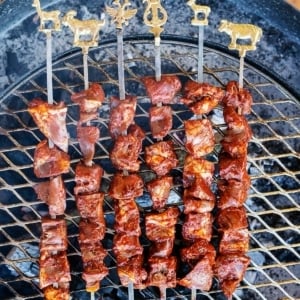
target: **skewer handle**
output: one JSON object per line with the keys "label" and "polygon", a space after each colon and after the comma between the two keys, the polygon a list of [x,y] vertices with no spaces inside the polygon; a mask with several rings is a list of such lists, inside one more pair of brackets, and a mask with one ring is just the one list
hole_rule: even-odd
{"label": "skewer handle", "polygon": [[128,287],[128,299],[130,300],[134,300],[134,289],[133,282],[129,282]]}

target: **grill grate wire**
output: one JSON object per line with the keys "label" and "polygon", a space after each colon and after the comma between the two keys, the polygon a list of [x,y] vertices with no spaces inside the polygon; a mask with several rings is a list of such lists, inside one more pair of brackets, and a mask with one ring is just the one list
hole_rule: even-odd
{"label": "grill grate wire", "polygon": [[[251,263],[241,284],[232,299],[300,299],[300,131],[300,104],[275,81],[246,63],[245,70],[245,87],[253,93],[254,102],[249,120],[254,136],[249,145],[248,168],[252,183],[248,198],[245,204],[248,214],[250,234],[250,251]],[[42,299],[42,294],[38,288],[38,266],[40,226],[40,217],[47,214],[47,206],[36,199],[32,186],[40,181],[32,174],[33,155],[36,144],[44,138],[27,112],[27,103],[36,96],[46,97],[46,78],[45,69],[41,69],[22,81],[4,96],[0,104],[0,299]],[[77,238],[79,217],[73,196],[74,178],[74,168],[81,156],[75,133],[79,114],[77,106],[70,101],[70,94],[83,88],[83,70],[81,53],[76,52],[56,61],[53,66],[54,99],[63,100],[68,106],[67,126],[70,136],[69,153],[71,157],[71,171],[63,177],[67,190],[67,206],[65,217],[67,222],[69,243],[68,256],[71,265],[72,277],[71,290],[73,299],[90,299],[90,295],[84,291],[84,283],[79,275],[82,269]],[[153,47],[149,41],[131,39],[124,43],[126,89],[127,93],[138,95],[138,103],[135,121],[147,131],[147,137],[143,145],[152,144],[147,112],[150,103],[139,77],[154,74]],[[176,74],[184,81],[195,78],[197,70],[197,49],[195,45],[177,41],[164,41],[162,45],[162,69],[165,74]],[[89,54],[89,76],[91,81],[101,82],[107,97],[118,94],[117,65],[117,52],[115,43],[110,43],[91,50]],[[127,289],[120,286],[116,275],[115,260],[112,253],[113,222],[114,218],[112,201],[106,196],[104,208],[107,228],[104,244],[109,254],[105,261],[110,270],[109,276],[102,281],[100,291],[95,295],[104,299],[127,299]],[[204,80],[222,87],[230,80],[238,80],[239,63],[237,59],[211,48],[204,48]],[[173,128],[168,137],[174,141],[181,164],[173,173],[175,185],[168,201],[169,205],[182,205],[180,198],[182,191],[180,180],[184,155],[183,140],[183,121],[193,116],[184,106],[178,103],[173,105]],[[109,160],[109,151],[113,145],[108,133],[109,104],[107,99],[101,108],[98,120],[91,122],[100,128],[101,137],[96,145],[95,162],[100,164],[105,171],[101,189],[107,191],[114,170]],[[217,137],[221,136],[225,128],[221,107],[206,117],[212,120]],[[181,287],[167,290],[167,299],[189,299],[189,290]],[[197,299],[225,299],[214,280],[212,290],[208,293],[199,293]],[[158,291],[152,287],[141,291],[135,291],[135,299],[158,299]],[[149,195],[145,192],[142,198],[137,199],[142,211],[149,209]],[[142,154],[141,175],[146,182],[153,175],[145,165]],[[217,154],[220,147],[216,146],[215,151],[208,157],[217,163]],[[143,238],[143,245],[147,248],[150,244]]]}

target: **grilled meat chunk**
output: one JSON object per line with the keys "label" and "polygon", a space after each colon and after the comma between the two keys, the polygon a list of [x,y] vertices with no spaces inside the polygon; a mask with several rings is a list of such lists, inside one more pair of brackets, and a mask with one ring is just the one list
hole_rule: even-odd
{"label": "grilled meat chunk", "polygon": [[168,257],[172,254],[174,243],[174,237],[161,241],[155,241],[155,243],[153,243],[150,249],[150,256],[153,257]]}
{"label": "grilled meat chunk", "polygon": [[236,252],[244,253],[248,251],[249,247],[249,233],[248,229],[229,229],[225,230],[221,230],[221,238],[219,246],[219,252],[223,254],[232,253],[238,253]]}
{"label": "grilled meat chunk", "polygon": [[236,208],[232,207],[222,210],[219,211],[217,216],[216,221],[221,231],[222,230],[226,230],[243,229],[248,227],[247,217],[245,208],[243,207]]}
{"label": "grilled meat chunk", "polygon": [[171,106],[152,106],[149,110],[150,127],[153,138],[159,139],[163,139],[169,132],[172,128],[172,122],[173,124],[172,115],[172,111]]}
{"label": "grilled meat chunk", "polygon": [[70,298],[69,285],[68,283],[64,283],[62,284],[61,284],[57,287],[51,286],[47,286],[43,291],[45,300],[69,300]]}
{"label": "grilled meat chunk", "polygon": [[104,238],[105,232],[105,223],[95,222],[90,221],[92,220],[86,219],[81,219],[79,223],[79,243],[80,245],[87,244],[95,244],[97,243]]}

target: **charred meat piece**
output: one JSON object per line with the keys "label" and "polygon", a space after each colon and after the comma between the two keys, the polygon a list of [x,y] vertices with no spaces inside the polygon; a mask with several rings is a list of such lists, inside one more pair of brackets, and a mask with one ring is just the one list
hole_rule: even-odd
{"label": "charred meat piece", "polygon": [[195,198],[200,200],[204,200],[215,201],[215,197],[209,186],[202,177],[196,177],[193,183],[190,187],[186,188],[184,192],[184,196],[187,198],[190,197]]}
{"label": "charred meat piece", "polygon": [[199,200],[199,199],[184,195],[183,201],[184,205],[184,214],[195,213],[203,213],[210,212],[214,209],[215,203],[215,201],[207,200]]}
{"label": "charred meat piece", "polygon": [[110,158],[115,168],[119,170],[126,170],[129,172],[137,172],[140,166],[140,162],[138,158],[141,148],[141,140],[133,135],[129,134],[125,136],[120,136],[116,137],[115,143],[113,148],[110,154]]}
{"label": "charred meat piece", "polygon": [[140,142],[140,145],[139,154],[142,150],[142,143],[145,138],[145,133],[142,129],[141,127],[136,124],[131,124],[128,129],[128,134],[132,135],[137,138]]}
{"label": "charred meat piece", "polygon": [[160,81],[155,81],[157,80],[153,77],[148,77],[142,78],[142,82],[144,83],[146,90],[146,92],[151,101],[153,105],[160,104],[171,104],[177,92],[179,92],[181,88],[181,83],[178,77],[173,75],[163,75]]}
{"label": "charred meat piece", "polygon": [[146,147],[145,148],[145,156],[146,162],[151,169],[159,176],[163,176],[167,174],[171,169],[175,168],[178,164],[178,160],[175,153],[173,149],[173,145],[172,141],[162,141]]}
{"label": "charred meat piece", "polygon": [[229,208],[222,210],[220,210],[217,216],[216,220],[220,230],[225,230],[244,229],[248,227],[248,225],[246,211],[244,207],[237,208],[231,207],[233,208]]}
{"label": "charred meat piece", "polygon": [[247,155],[248,141],[244,133],[245,132],[237,133],[233,132],[229,129],[224,137],[221,142],[222,148],[223,151],[229,154],[233,157],[236,158]]}
{"label": "charred meat piece", "polygon": [[80,126],[78,127],[77,128],[77,136],[80,148],[83,156],[83,160],[86,165],[90,165],[92,164],[92,160],[94,156],[95,150],[95,144],[99,139],[100,135],[99,128],[92,126],[88,126],[84,127]]}
{"label": "charred meat piece", "polygon": [[150,249],[150,256],[153,257],[167,257],[171,255],[173,250],[174,242],[174,238],[172,238],[162,241],[156,241],[152,246]]}
{"label": "charred meat piece", "polygon": [[47,286],[43,291],[45,300],[68,300],[70,299],[69,284],[67,283],[63,283],[65,284],[61,284],[57,287],[51,286]]}
{"label": "charred meat piece", "polygon": [[224,106],[231,106],[235,108],[236,110],[240,110],[242,114],[250,114],[253,101],[251,94],[248,90],[244,89],[240,89],[237,82],[235,81],[229,81],[226,87],[226,94],[224,98],[223,97],[223,102]]}
{"label": "charred meat piece", "polygon": [[135,235],[139,236],[141,234],[141,230],[139,225],[140,219],[139,211],[136,203],[133,198],[128,200],[117,200],[117,204],[115,206],[115,229],[117,233],[125,233],[128,235]]}
{"label": "charred meat piece", "polygon": [[157,210],[163,208],[166,204],[167,199],[168,199],[173,182],[173,180],[171,176],[165,176],[158,178],[151,181],[147,183],[147,188],[150,194],[153,204],[153,209]]}
{"label": "charred meat piece", "polygon": [[74,93],[71,97],[72,101],[80,105],[80,121],[78,122],[82,123],[90,121],[97,118],[98,112],[98,110],[101,106],[105,98],[105,94],[100,84],[95,83],[91,83],[89,89],[81,91],[82,92]]}
{"label": "charred meat piece", "polygon": [[121,100],[116,97],[111,97],[111,111],[109,125],[109,130],[110,134],[114,140],[117,136],[121,135],[125,135],[127,134],[127,130],[130,125],[134,123],[134,119],[136,107],[137,102],[136,97],[131,96],[127,96],[125,100]]}
{"label": "charred meat piece", "polygon": [[34,189],[37,194],[38,198],[47,204],[48,206],[50,216],[52,216],[63,215],[66,207],[66,191],[65,186],[63,180],[61,176],[57,176],[55,177],[51,177],[49,181],[39,183],[34,186]]}
{"label": "charred meat piece", "polygon": [[207,114],[219,104],[222,100],[225,94],[225,92],[219,87],[213,86],[207,83],[198,83],[194,81],[190,80],[185,84],[183,91],[184,97],[180,100],[189,107],[193,113],[197,115],[202,114]]}
{"label": "charred meat piece", "polygon": [[81,162],[76,165],[75,174],[75,181],[76,185],[74,188],[74,192],[76,196],[82,194],[93,193],[97,193],[99,190],[103,173],[103,170],[99,165],[95,164],[91,166],[87,166]]}
{"label": "charred meat piece", "polygon": [[207,257],[204,257],[196,263],[196,264],[188,274],[183,278],[178,281],[179,284],[185,287],[190,289],[192,288],[199,289],[203,291],[209,291],[212,285],[213,277],[213,266],[210,261]]}
{"label": "charred meat piece", "polygon": [[83,270],[82,277],[86,282],[86,290],[89,292],[96,292],[99,288],[99,283],[108,273],[108,268],[104,265],[103,261],[107,253],[99,243],[94,243],[92,244],[81,244],[80,247],[82,256],[83,264]]}
{"label": "charred meat piece", "polygon": [[70,162],[70,158],[68,154],[60,150],[54,146],[53,148],[49,148],[48,141],[43,139],[36,147],[34,155],[34,161],[33,165],[34,169],[34,174],[39,178],[46,178],[60,175],[61,174],[69,172]]}
{"label": "charred meat piece", "polygon": [[109,191],[109,194],[112,198],[120,200],[129,199],[135,198],[141,196],[143,193],[143,181],[141,177],[139,175],[135,174],[124,175],[120,173],[116,173],[112,179]]}
{"label": "charred meat piece", "polygon": [[223,254],[230,253],[234,253],[238,252],[243,253],[247,252],[249,247],[249,233],[248,229],[230,229],[226,230],[221,230],[221,238],[219,246],[219,252]]}
{"label": "charred meat piece", "polygon": [[194,120],[188,120],[184,122],[185,131],[186,135],[186,141],[185,146],[188,152],[194,157],[199,158],[208,154],[213,151],[215,143],[215,139],[211,122],[207,119],[198,119]]}
{"label": "charred meat piece", "polygon": [[88,194],[83,194],[75,196],[77,208],[80,215],[83,218],[89,219],[97,223],[105,223],[103,215],[103,208],[104,194],[99,192],[100,193]]}
{"label": "charred meat piece", "polygon": [[246,270],[250,262],[250,258],[242,254],[236,253],[232,253],[234,254],[229,254],[221,255],[217,257],[215,266],[214,267],[214,272],[220,282],[220,286],[224,293],[227,298],[230,299],[233,293],[243,278]]}
{"label": "charred meat piece", "polygon": [[67,248],[67,231],[65,219],[61,218],[52,219],[48,217],[43,217],[41,221],[42,230],[42,234],[40,240],[40,251],[49,251],[47,252],[56,251],[65,251]]}
{"label": "charred meat piece", "polygon": [[182,235],[185,240],[189,240],[194,241],[200,239],[205,239],[209,241],[211,240],[212,234],[212,227],[213,219],[211,213],[200,213],[202,214],[195,213],[191,213],[186,215],[185,216],[185,221],[182,228]]}
{"label": "charred meat piece", "polygon": [[38,98],[29,102],[29,106],[28,110],[37,125],[43,134],[49,139],[60,149],[65,152],[68,152],[68,134],[66,126],[66,122],[67,108],[63,102],[57,104],[49,104]]}
{"label": "charred meat piece", "polygon": [[207,184],[209,185],[212,183],[214,170],[214,163],[211,162],[202,158],[196,158],[191,155],[187,155],[184,162],[183,175],[183,184],[185,188],[193,184],[194,181],[196,177],[202,177]]}
{"label": "charred meat piece", "polygon": [[179,209],[175,207],[171,207],[162,212],[156,213],[150,213],[146,215],[145,219],[146,235],[149,240],[155,242],[159,242],[175,238],[175,227],[179,213]]}
{"label": "charred meat piece", "polygon": [[91,221],[87,219],[81,219],[79,225],[79,243],[80,245],[87,244],[95,244],[97,243],[104,238],[105,232],[105,224],[103,223],[96,223]]}
{"label": "charred meat piece", "polygon": [[139,238],[139,236],[133,235],[129,235],[126,233],[118,233],[114,236],[113,245],[114,243],[113,250],[114,254],[115,254],[118,266],[123,266],[121,265],[127,264],[131,257],[138,256],[143,254],[143,248],[140,243]]}
{"label": "charred meat piece", "polygon": [[245,202],[247,198],[248,189],[250,184],[250,182],[243,180],[244,181],[231,180],[225,181],[227,180],[222,180],[218,182],[219,198],[217,204],[218,208],[222,210],[223,210],[230,207],[242,207]]}
{"label": "charred meat piece", "polygon": [[177,260],[175,256],[171,256],[169,257],[150,257],[148,261],[149,269],[147,284],[147,286],[154,286],[162,288],[174,288],[176,285],[176,274]]}
{"label": "charred meat piece", "polygon": [[170,106],[152,106],[149,110],[150,127],[153,138],[159,139],[163,139],[169,132],[172,128],[172,122],[173,124],[172,115],[172,110]]}
{"label": "charred meat piece", "polygon": [[39,264],[40,268],[39,281],[40,288],[43,289],[54,284],[58,284],[58,285],[70,282],[71,278],[69,264],[65,252],[59,252],[56,254],[51,253],[47,251],[43,251],[40,255]]}

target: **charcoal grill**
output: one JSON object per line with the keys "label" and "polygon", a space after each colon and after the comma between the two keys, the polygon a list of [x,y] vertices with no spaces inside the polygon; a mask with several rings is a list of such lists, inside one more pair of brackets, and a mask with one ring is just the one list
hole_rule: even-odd
{"label": "charcoal grill", "polygon": [[[251,264],[246,273],[244,280],[234,294],[233,299],[300,299],[300,131],[300,104],[280,84],[246,62],[244,77],[245,87],[250,90],[254,98],[252,112],[248,119],[255,134],[249,145],[248,168],[252,183],[246,205],[249,219]],[[38,287],[38,266],[40,226],[40,217],[47,214],[47,206],[38,201],[32,187],[38,180],[33,173],[33,155],[36,145],[43,137],[27,111],[27,104],[36,96],[46,97],[46,69],[42,68],[17,84],[2,97],[0,104],[0,238],[0,299],[42,299],[42,294]],[[53,64],[54,99],[64,101],[68,107],[67,125],[70,136],[69,153],[71,157],[71,171],[64,176],[67,189],[67,208],[65,216],[67,221],[69,242],[68,253],[72,274],[71,290],[73,299],[90,299],[90,295],[84,291],[84,283],[80,275],[82,268],[77,238],[79,217],[73,196],[74,178],[74,166],[82,158],[75,135],[79,111],[70,99],[70,94],[83,88],[83,75],[82,56],[79,51],[65,54]],[[147,114],[150,103],[140,79],[143,75],[154,75],[153,50],[153,41],[128,39],[124,43],[126,88],[127,93],[138,95],[138,103],[135,121],[147,131],[146,145],[152,143]],[[197,70],[197,47],[193,43],[165,40],[162,43],[162,69],[164,74],[177,74],[184,83],[188,79],[195,79]],[[90,51],[88,60],[90,80],[102,83],[107,97],[118,94],[116,43],[105,43]],[[127,288],[121,287],[116,275],[115,260],[112,253],[113,222],[114,218],[112,201],[106,197],[104,207],[107,229],[104,244],[109,253],[105,262],[109,267],[109,275],[101,282],[101,289],[96,295],[96,299],[127,299]],[[204,81],[224,87],[229,80],[238,80],[239,63],[237,59],[211,47],[206,47],[204,53]],[[95,162],[100,164],[105,171],[101,189],[107,191],[114,170],[109,160],[109,153],[112,143],[108,133],[109,103],[107,99],[100,110],[99,119],[92,123],[101,130],[101,137],[96,145]],[[174,126],[168,137],[175,142],[177,155],[181,158],[184,152],[182,121],[193,117],[184,105],[177,103],[172,106],[174,113]],[[167,204],[180,206],[182,161],[180,167],[172,171],[176,183]],[[211,119],[217,136],[221,136],[225,128],[221,106],[207,117]],[[215,280],[209,293],[198,293],[198,299],[225,299]],[[189,299],[190,291],[181,287],[167,290],[167,299]],[[157,289],[148,288],[141,291],[135,291],[135,299],[158,299]],[[151,204],[146,192],[137,200],[143,213]],[[152,175],[145,165],[142,154],[141,176],[146,179]],[[217,163],[218,144],[210,158]],[[147,241],[143,240],[144,247],[148,246]]]}

